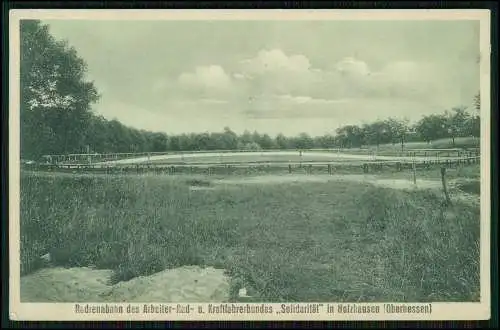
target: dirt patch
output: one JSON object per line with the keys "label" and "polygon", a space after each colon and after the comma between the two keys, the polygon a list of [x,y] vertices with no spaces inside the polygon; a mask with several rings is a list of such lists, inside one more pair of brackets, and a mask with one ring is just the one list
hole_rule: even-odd
{"label": "dirt patch", "polygon": [[82,302],[103,301],[98,297],[112,287],[109,284],[109,280],[113,272],[110,270],[97,270],[89,268],[45,268],[26,276],[21,277],[20,282],[21,302]]}
{"label": "dirt patch", "polygon": [[210,190],[214,190],[217,188],[213,187],[199,186],[190,186],[189,189],[191,191],[197,191]]}
{"label": "dirt patch", "polygon": [[441,186],[441,182],[436,180],[416,180],[416,183],[410,180],[398,179],[376,179],[371,183],[381,186],[397,189],[439,189]]}
{"label": "dirt patch", "polygon": [[300,182],[329,182],[333,181],[338,182],[353,182],[368,183],[390,188],[399,189],[439,189],[441,186],[441,182],[437,180],[417,180],[415,184],[412,180],[396,179],[380,179],[373,175],[273,175],[275,176],[267,175],[263,176],[259,176],[225,179],[221,179],[214,182],[214,185],[224,186],[229,185],[260,184],[280,184]]}
{"label": "dirt patch", "polygon": [[223,302],[229,300],[229,280],[224,274],[223,270],[211,268],[201,268],[197,266],[186,266],[184,267],[164,271],[150,276],[144,276],[138,277],[126,282],[117,283],[109,292],[104,295],[108,301],[145,302]]}
{"label": "dirt patch", "polygon": [[186,183],[191,186],[202,187],[207,187],[211,186],[211,181],[203,179],[197,178],[192,178],[194,179],[190,179],[186,180]]}
{"label": "dirt patch", "polygon": [[265,175],[261,176],[252,176],[237,178],[220,179],[220,180],[214,182],[214,184],[221,185],[248,184],[278,184],[282,183],[305,182],[321,182],[328,178],[328,176],[299,175]]}
{"label": "dirt patch", "polygon": [[221,269],[215,269],[211,267],[203,268],[196,266],[186,266],[167,270],[148,276],[138,277],[126,282],[121,282],[110,286],[111,270],[97,270],[89,268],[46,268],[29,275],[21,277],[21,301],[26,302],[164,302],[226,302],[229,298],[229,279]]}

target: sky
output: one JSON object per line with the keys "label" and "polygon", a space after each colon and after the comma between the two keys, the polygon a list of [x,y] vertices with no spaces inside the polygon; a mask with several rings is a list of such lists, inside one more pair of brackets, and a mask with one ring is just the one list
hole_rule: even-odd
{"label": "sky", "polygon": [[390,117],[405,118],[413,122],[427,114],[439,112],[458,106],[471,106],[474,95],[479,91],[479,21],[205,21],[122,21],[57,20],[45,22],[56,39],[65,39],[88,64],[88,79],[93,80],[101,95],[93,110],[109,119],[117,119],[127,126],[172,134],[196,132],[220,132],[227,126],[237,133],[256,130],[261,133],[294,135],[303,132],[314,135],[333,133],[340,125],[365,123]]}

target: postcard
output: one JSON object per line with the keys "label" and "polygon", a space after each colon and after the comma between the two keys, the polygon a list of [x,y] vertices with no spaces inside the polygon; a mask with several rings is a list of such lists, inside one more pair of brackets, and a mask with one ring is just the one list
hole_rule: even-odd
{"label": "postcard", "polygon": [[480,10],[74,10],[11,10],[10,19],[9,183],[10,317],[15,320],[482,320],[490,318],[490,11]]}

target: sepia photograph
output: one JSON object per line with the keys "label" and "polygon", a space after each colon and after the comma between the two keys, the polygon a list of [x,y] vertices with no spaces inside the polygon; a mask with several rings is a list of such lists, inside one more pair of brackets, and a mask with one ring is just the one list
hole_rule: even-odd
{"label": "sepia photograph", "polygon": [[[195,319],[294,319],[385,319],[391,317],[433,319],[443,310],[447,317],[489,317],[489,202],[489,90],[490,68],[489,11],[420,11],[365,13],[358,11],[261,11],[225,11],[161,12],[135,14],[116,11],[17,11],[11,16],[10,111],[10,187],[11,318],[87,319]],[[462,312],[463,303],[475,310]]]}

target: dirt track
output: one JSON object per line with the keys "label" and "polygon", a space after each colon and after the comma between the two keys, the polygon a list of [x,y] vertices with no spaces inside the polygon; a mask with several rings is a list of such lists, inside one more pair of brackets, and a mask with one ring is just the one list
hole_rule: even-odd
{"label": "dirt track", "polygon": [[[213,158],[218,161],[232,157],[234,159],[243,156],[254,156],[256,162],[260,157],[267,156],[284,156],[283,161],[287,161],[286,156],[298,157],[299,153],[295,151],[267,151],[265,152],[246,152],[208,153],[174,154],[160,155],[148,157],[131,158],[95,163],[95,165],[131,164],[143,163],[148,161],[155,162],[162,160],[177,160],[187,158],[194,158],[198,159],[209,158]],[[427,161],[436,158],[434,157],[380,156],[352,154],[333,152],[313,152],[303,152],[302,155],[304,158],[311,157],[316,157],[322,160],[362,160],[371,161],[375,160],[386,161]],[[447,157],[447,159],[456,159],[452,157]]]}

